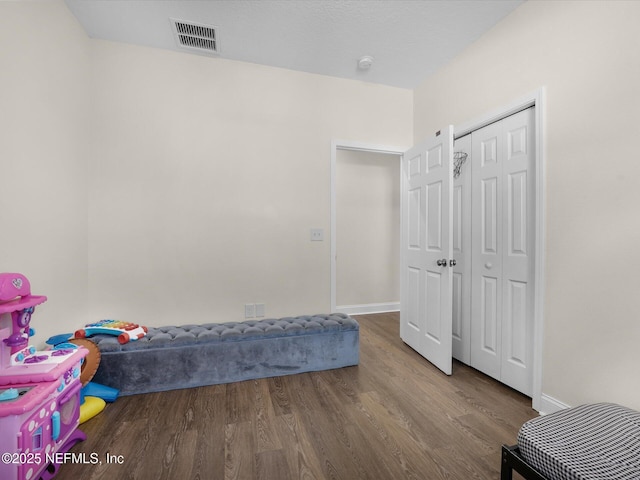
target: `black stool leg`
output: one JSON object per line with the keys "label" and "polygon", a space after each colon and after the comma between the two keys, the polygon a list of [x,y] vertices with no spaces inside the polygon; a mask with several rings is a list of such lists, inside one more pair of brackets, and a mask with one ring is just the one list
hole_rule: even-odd
{"label": "black stool leg", "polygon": [[512,480],[512,466],[509,461],[509,451],[503,444],[502,449],[501,475],[501,480]]}

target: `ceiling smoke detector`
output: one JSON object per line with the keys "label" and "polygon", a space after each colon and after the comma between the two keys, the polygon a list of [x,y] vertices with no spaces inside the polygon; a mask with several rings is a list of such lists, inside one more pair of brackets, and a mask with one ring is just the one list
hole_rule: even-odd
{"label": "ceiling smoke detector", "polygon": [[359,70],[369,70],[372,65],[374,59],[370,56],[364,56],[359,59],[357,64]]}
{"label": "ceiling smoke detector", "polygon": [[219,45],[215,26],[202,24],[169,18],[170,20],[176,41],[178,47],[208,54],[219,54]]}

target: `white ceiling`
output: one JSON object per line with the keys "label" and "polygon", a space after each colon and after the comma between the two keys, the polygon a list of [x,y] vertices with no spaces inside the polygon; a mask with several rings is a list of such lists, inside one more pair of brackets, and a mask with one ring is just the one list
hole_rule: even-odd
{"label": "white ceiling", "polygon": [[[64,0],[69,8],[78,19],[90,37],[185,52],[176,46],[169,18],[216,26],[220,52],[219,57],[289,69],[412,89],[419,85],[424,79],[453,58],[521,4],[524,0],[211,0],[187,1],[121,0]],[[374,57],[373,66],[367,71],[357,70],[357,60],[365,54]]]}

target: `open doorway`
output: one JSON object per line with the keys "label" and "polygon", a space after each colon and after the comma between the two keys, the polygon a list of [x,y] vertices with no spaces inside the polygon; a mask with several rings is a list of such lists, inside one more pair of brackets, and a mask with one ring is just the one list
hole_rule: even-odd
{"label": "open doorway", "polygon": [[332,267],[331,278],[331,304],[332,311],[354,314],[394,311],[399,311],[400,289],[399,246],[400,234],[400,161],[403,148],[369,146],[344,142],[334,142],[332,150],[332,200],[331,223],[332,227],[331,244]]}

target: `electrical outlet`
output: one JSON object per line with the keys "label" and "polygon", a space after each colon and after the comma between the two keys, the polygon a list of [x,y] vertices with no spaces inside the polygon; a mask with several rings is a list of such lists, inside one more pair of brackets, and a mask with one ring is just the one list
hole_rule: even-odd
{"label": "electrical outlet", "polygon": [[323,229],[312,228],[310,232],[311,234],[311,241],[323,241],[324,239],[324,234]]}
{"label": "electrical outlet", "polygon": [[259,303],[257,304],[255,304],[255,316],[258,317],[264,317],[265,315],[265,304]]}
{"label": "electrical outlet", "polygon": [[245,304],[245,318],[249,319],[250,318],[255,318],[255,304]]}

